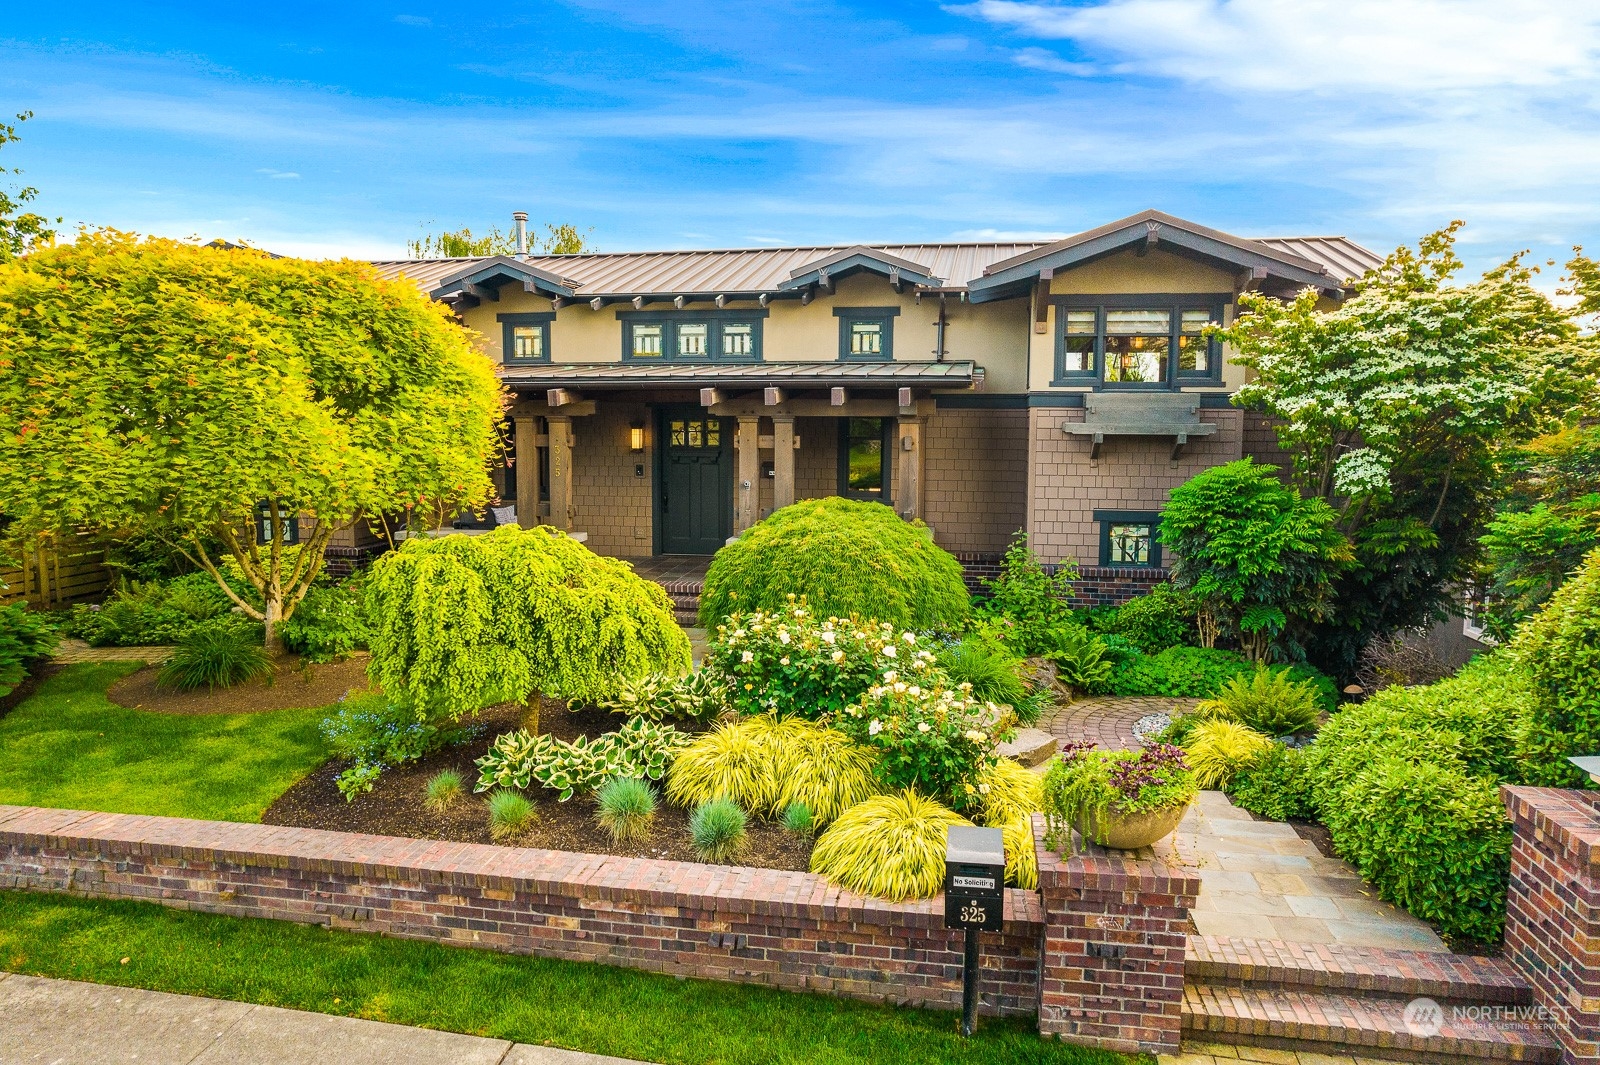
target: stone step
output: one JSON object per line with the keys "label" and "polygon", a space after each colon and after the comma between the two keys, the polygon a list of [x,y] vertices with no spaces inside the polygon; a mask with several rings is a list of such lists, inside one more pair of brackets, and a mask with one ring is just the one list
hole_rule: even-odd
{"label": "stone step", "polygon": [[1442,953],[1196,935],[1188,937],[1185,974],[1193,982],[1252,988],[1371,992],[1394,996],[1432,998],[1439,1001],[1472,1005],[1507,1005],[1532,1003],[1532,988],[1514,967],[1501,959]]}
{"label": "stone step", "polygon": [[996,747],[996,753],[1002,757],[1012,758],[1026,767],[1038,766],[1052,757],[1059,748],[1058,738],[1037,728],[1018,728],[1015,733],[1015,737],[1010,743],[1002,743]]}
{"label": "stone step", "polygon": [[1183,1036],[1198,1041],[1400,1061],[1437,1063],[1498,1062],[1560,1063],[1562,1054],[1552,1031],[1543,1025],[1530,1006],[1463,1006],[1372,993],[1239,987],[1191,981],[1184,989]]}

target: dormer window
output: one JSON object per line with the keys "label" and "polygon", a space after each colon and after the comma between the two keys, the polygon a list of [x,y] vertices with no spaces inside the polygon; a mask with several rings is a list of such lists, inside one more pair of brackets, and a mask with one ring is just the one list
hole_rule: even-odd
{"label": "dormer window", "polygon": [[496,317],[502,327],[502,361],[507,364],[518,364],[550,361],[550,331],[555,315],[549,312],[502,313]]}

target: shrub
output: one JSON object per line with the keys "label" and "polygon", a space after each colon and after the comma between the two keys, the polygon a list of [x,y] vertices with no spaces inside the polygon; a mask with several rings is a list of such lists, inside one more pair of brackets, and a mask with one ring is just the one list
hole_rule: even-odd
{"label": "shrub", "polygon": [[692,811],[689,824],[691,843],[698,856],[709,862],[722,862],[735,856],[742,851],[746,840],[746,815],[739,805],[727,799],[714,799],[700,804]]}
{"label": "shrub", "polygon": [[1168,583],[1155,585],[1149,593],[1134,598],[1090,621],[1090,626],[1103,635],[1120,635],[1143,654],[1157,654],[1172,647],[1194,643],[1197,638],[1195,619],[1199,606],[1191,594]]}
{"label": "shrub", "polygon": [[671,717],[694,721],[714,718],[728,706],[728,695],[723,677],[715,669],[701,669],[685,676],[675,676],[664,673],[654,673],[641,678],[622,678],[615,695],[598,703],[599,707],[618,713],[658,720]]}
{"label": "shrub", "polygon": [[1113,665],[1107,653],[1107,645],[1084,626],[1076,624],[1066,624],[1053,631],[1051,645],[1043,654],[1055,664],[1057,680],[1079,693],[1097,693],[1105,690],[1113,675]]}
{"label": "shrub", "polygon": [[999,824],[991,822],[990,827],[1001,827],[1005,860],[1005,881],[1015,887],[1032,891],[1038,889],[1038,866],[1033,829],[1032,816],[1017,817]]}
{"label": "shrub", "polygon": [[692,738],[666,725],[632,717],[619,729],[592,739],[582,736],[570,742],[522,730],[499,735],[484,756],[475,761],[481,773],[475,790],[481,792],[496,786],[524,789],[534,782],[558,793],[558,801],[565,802],[577,794],[590,792],[617,778],[662,779],[676,755],[690,744]]}
{"label": "shrub", "polygon": [[1600,750],[1600,548],[1590,553],[1580,568],[1521,629],[1509,649],[1531,681],[1532,697],[1518,752],[1524,778],[1528,783],[1572,787],[1588,786],[1585,777],[1565,760],[1572,755],[1588,755]]}
{"label": "shrub", "polygon": [[797,502],[774,512],[717,552],[705,577],[700,610],[701,625],[712,630],[735,613],[784,610],[790,595],[806,601],[820,616],[857,616],[912,629],[958,629],[968,614],[969,600],[960,563],[935,543],[925,525],[905,522],[886,505],[834,497]]}
{"label": "shrub", "polygon": [[847,809],[877,793],[879,789],[874,772],[874,752],[836,729],[790,717],[771,730],[766,741],[775,787],[772,809],[784,809],[797,805],[805,806],[816,825],[824,825],[834,820]]}
{"label": "shrub", "polygon": [[1236,774],[1254,764],[1271,749],[1272,740],[1240,722],[1219,718],[1198,723],[1191,731],[1183,748],[1194,771],[1197,786],[1208,789],[1225,789]]}
{"label": "shrub", "polygon": [[1009,758],[1000,758],[980,775],[979,789],[982,796],[982,807],[985,823],[993,828],[1015,820],[1029,818],[1032,814],[1043,810],[1043,777]]}
{"label": "shrub", "polygon": [[432,813],[442,813],[454,805],[461,797],[464,791],[463,781],[459,773],[451,769],[445,769],[437,773],[426,782],[424,793],[424,807]]}
{"label": "shrub", "polygon": [[369,673],[383,689],[434,714],[459,716],[500,701],[522,701],[535,690],[573,700],[594,700],[614,694],[620,678],[689,671],[689,640],[674,620],[670,602],[661,586],[638,577],[626,563],[596,555],[580,543],[552,529],[503,526],[484,535],[410,539],[374,564],[365,583],[372,658]]}
{"label": "shrub", "polygon": [[1109,693],[1121,696],[1160,696],[1184,698],[1210,698],[1232,677],[1248,672],[1253,668],[1238,655],[1224,650],[1187,647],[1173,647],[1154,655],[1139,656],[1114,672],[1108,683]]}
{"label": "shrub", "polygon": [[446,733],[419,718],[414,710],[389,699],[381,693],[364,693],[346,698],[329,718],[324,719],[320,727],[336,756],[347,760],[352,764],[337,777],[338,788],[348,801],[370,790],[385,769],[418,760],[459,736],[459,732]]}
{"label": "shrub", "polygon": [[749,810],[759,812],[774,808],[779,785],[774,772],[774,754],[769,745],[775,719],[764,716],[747,718],[735,724],[721,725],[690,743],[676,757],[667,778],[667,797],[680,806],[694,806],[718,799],[728,799]]}
{"label": "shrub", "polygon": [[1023,661],[984,641],[970,637],[937,652],[937,662],[954,685],[969,683],[973,697],[983,701],[1015,706],[1027,697],[1028,689],[1022,678]]}
{"label": "shrub", "polygon": [[617,778],[604,785],[596,792],[597,822],[610,833],[614,841],[622,843],[640,840],[648,836],[656,812],[656,793],[646,781],[634,778]]}
{"label": "shrub", "polygon": [[535,808],[530,800],[518,792],[501,789],[490,794],[487,801],[490,835],[496,843],[514,838],[530,827],[535,818]]}
{"label": "shrub", "polygon": [[818,840],[811,857],[811,871],[852,891],[896,902],[911,898],[929,898],[943,890],[947,831],[950,827],[971,824],[965,818],[908,788],[900,793],[873,797],[847,810]]}
{"label": "shrub", "polygon": [[1308,731],[1315,725],[1319,714],[1315,690],[1309,684],[1292,680],[1287,671],[1259,668],[1249,674],[1236,675],[1223,683],[1213,701],[1235,718],[1251,728],[1268,736],[1281,736]]}
{"label": "shrub", "polygon": [[1251,765],[1237,773],[1228,788],[1228,793],[1236,805],[1252,813],[1278,821],[1310,819],[1314,815],[1304,771],[1304,760],[1300,750],[1277,743]]}
{"label": "shrub", "polygon": [[313,586],[301,601],[290,619],[279,624],[277,630],[285,648],[312,663],[330,662],[348,657],[352,652],[366,649],[369,636],[359,587],[352,583],[327,587]]}
{"label": "shrub", "polygon": [[855,619],[818,618],[803,603],[791,602],[778,614],[759,613],[736,617],[717,630],[706,655],[706,665],[727,679],[728,698],[741,713],[796,714],[813,720],[846,707],[891,673],[910,684],[930,685],[941,677],[933,651],[919,645],[917,634],[895,629],[892,625]]}
{"label": "shrub", "polygon": [[1048,572],[1027,544],[1026,536],[1019,535],[1005,553],[999,578],[986,582],[986,597],[979,608],[981,615],[1004,623],[1007,641],[1020,655],[1031,656],[1041,654],[1052,645],[1051,632],[1074,619],[1069,605],[1077,572],[1073,562],[1064,562]]}
{"label": "shrub", "polygon": [[165,582],[124,580],[103,604],[74,606],[66,626],[67,633],[85,640],[93,646],[140,646],[176,643],[199,624],[229,613],[232,603],[207,573],[194,573]]}
{"label": "shrub", "polygon": [[783,812],[781,822],[785,830],[794,835],[808,838],[814,835],[816,827],[815,819],[810,809],[803,803],[796,802],[788,805]]}
{"label": "shrub", "polygon": [[962,691],[937,685],[929,689],[896,679],[870,689],[859,701],[831,719],[837,728],[874,751],[877,757],[874,772],[886,789],[917,789],[920,793],[939,798],[958,810],[977,809],[982,803],[977,787],[979,774],[994,762],[993,748],[998,738],[994,733],[1001,710],[993,704],[981,704]]}
{"label": "shrub", "polygon": [[158,687],[190,692],[203,686],[212,690],[231,687],[252,679],[271,676],[273,668],[272,660],[265,649],[246,628],[236,625],[209,625],[191,629],[179,642],[158,674]]}
{"label": "shrub", "polygon": [[56,629],[44,615],[28,610],[23,603],[0,606],[0,697],[8,694],[24,679],[28,665],[34,660],[47,656],[57,643]]}
{"label": "shrub", "polygon": [[1196,782],[1180,749],[1167,745],[1151,745],[1135,751],[1096,751],[1089,745],[1069,745],[1049,766],[1043,782],[1043,808],[1048,824],[1046,844],[1063,850],[1071,846],[1074,827],[1104,825],[1106,816],[1142,814],[1186,805],[1196,796]]}

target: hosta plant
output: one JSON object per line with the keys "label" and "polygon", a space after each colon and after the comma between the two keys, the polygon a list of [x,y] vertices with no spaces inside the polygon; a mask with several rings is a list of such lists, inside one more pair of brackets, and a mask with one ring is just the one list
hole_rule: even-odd
{"label": "hosta plant", "polygon": [[915,633],[896,629],[893,625],[851,618],[816,618],[802,601],[792,600],[782,611],[734,616],[718,628],[707,654],[707,663],[727,679],[729,700],[742,713],[770,712],[816,719],[850,704],[892,672],[907,682],[927,686],[942,676],[932,649],[922,645]]}
{"label": "hosta plant", "polygon": [[586,736],[570,742],[522,730],[499,735],[485,755],[476,761],[481,774],[475,790],[481,792],[496,786],[524,789],[535,783],[558,792],[558,800],[564,802],[576,794],[587,793],[618,777],[661,780],[675,755],[690,743],[690,738],[669,726],[634,717],[616,731],[589,740]]}
{"label": "hosta plant", "polygon": [[655,673],[636,679],[623,678],[615,695],[598,703],[599,707],[617,713],[657,720],[665,718],[680,718],[693,721],[714,718],[728,705],[726,686],[722,677],[715,670],[703,669],[685,676]]}
{"label": "hosta plant", "polygon": [[1069,744],[1051,764],[1044,778],[1043,804],[1048,824],[1047,845],[1060,849],[1071,847],[1073,829],[1087,823],[1104,825],[1107,815],[1118,816],[1148,814],[1187,806],[1197,793],[1196,781],[1181,749],[1165,744],[1156,744],[1136,750],[1098,751],[1090,744]]}
{"label": "hosta plant", "polygon": [[947,830],[952,826],[969,825],[969,820],[908,788],[902,792],[874,797],[847,810],[818,840],[811,857],[811,871],[854,891],[892,901],[931,897],[943,889]]}
{"label": "hosta plant", "polygon": [[936,681],[932,688],[907,682],[892,672],[857,701],[831,719],[837,728],[874,751],[877,757],[875,772],[883,787],[896,790],[913,787],[960,810],[980,808],[979,775],[996,761],[992,749],[1005,735],[998,730],[1003,708],[973,699],[965,686],[953,690]]}

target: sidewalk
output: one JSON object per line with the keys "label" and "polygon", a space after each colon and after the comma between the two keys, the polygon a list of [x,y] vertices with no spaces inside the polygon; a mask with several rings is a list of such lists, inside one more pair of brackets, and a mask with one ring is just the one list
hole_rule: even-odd
{"label": "sidewalk", "polygon": [[0,1065],[273,1065],[636,1065],[622,1059],[405,1026],[256,1005],[0,972]]}

